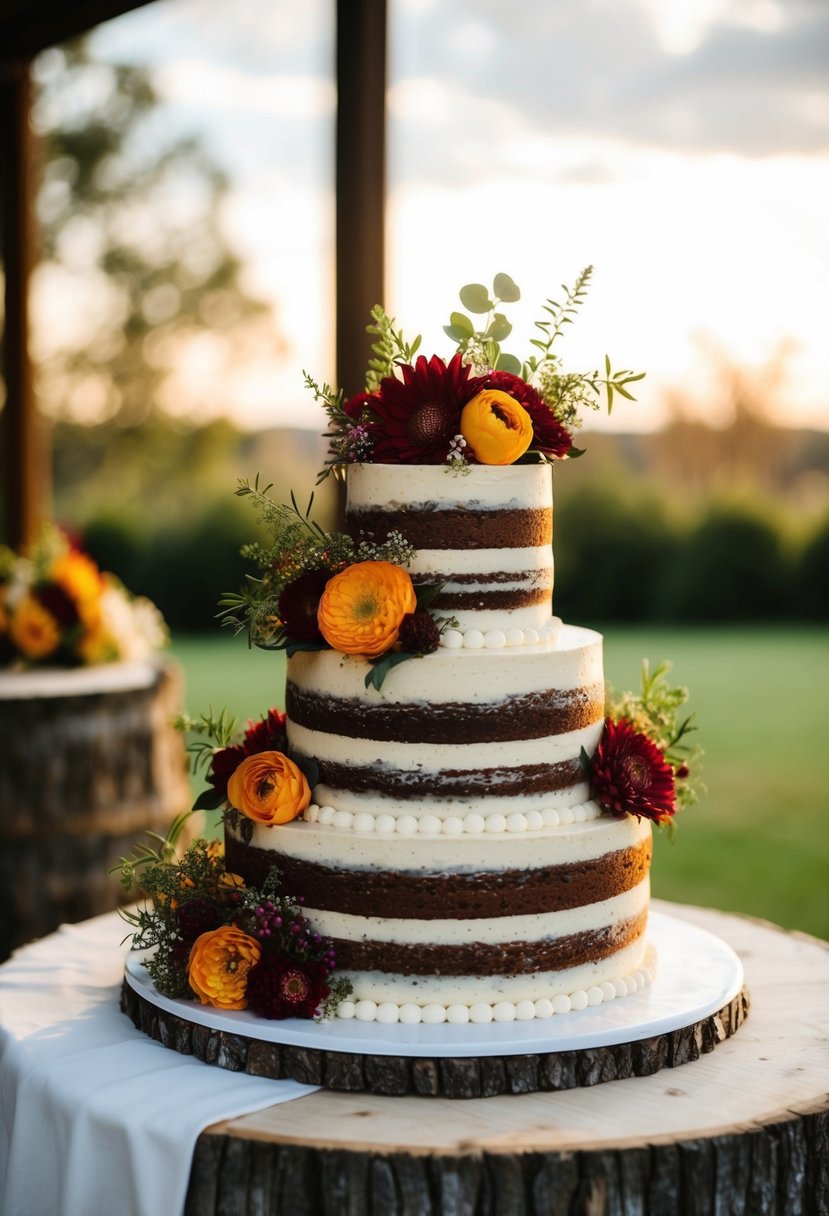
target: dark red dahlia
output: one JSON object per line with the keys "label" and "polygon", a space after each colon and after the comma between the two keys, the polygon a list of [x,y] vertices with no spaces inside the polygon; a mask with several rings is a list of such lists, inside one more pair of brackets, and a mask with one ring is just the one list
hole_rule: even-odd
{"label": "dark red dahlia", "polygon": [[286,732],[286,714],[273,706],[268,712],[266,717],[256,722],[249,721],[244,736],[242,746],[245,756],[272,750],[284,751],[287,745]]}
{"label": "dark red dahlia", "polygon": [[70,628],[78,623],[80,618],[77,604],[62,586],[56,583],[44,583],[37,587],[34,592],[35,596],[40,603],[62,627]]}
{"label": "dark red dahlia", "polygon": [[228,781],[247,754],[242,744],[236,744],[226,748],[216,750],[212,755],[206,781],[226,798]]}
{"label": "dark red dahlia", "polygon": [[563,457],[569,452],[573,445],[572,437],[554,415],[535,388],[513,374],[500,371],[492,371],[486,378],[485,387],[499,390],[507,393],[520,403],[531,417],[533,428],[533,438],[531,448],[539,451],[548,457]]}
{"label": "dark red dahlia", "polygon": [[603,809],[620,818],[627,814],[648,818],[657,823],[669,821],[676,813],[674,773],[662,752],[650,738],[637,730],[624,718],[615,723],[607,717],[603,735],[592,763],[593,795]]}
{"label": "dark red dahlia", "polygon": [[320,569],[305,572],[284,587],[279,597],[278,606],[279,615],[286,634],[290,639],[298,641],[322,641],[317,619],[317,612],[320,599],[332,572]]}
{"label": "dark red dahlia", "polygon": [[301,962],[280,952],[265,952],[258,963],[249,971],[246,992],[248,1006],[254,1013],[265,1018],[282,1019],[290,1017],[311,1018],[317,1014],[330,991],[328,982],[329,970],[324,962]]}
{"label": "dark red dahlia", "polygon": [[399,640],[402,650],[413,654],[422,655],[432,653],[438,648],[440,637],[440,629],[428,611],[422,610],[404,616],[399,629]]}
{"label": "dark red dahlia", "polygon": [[220,916],[217,907],[208,899],[198,896],[180,904],[177,913],[179,931],[184,943],[189,949],[201,934],[212,930],[218,927],[220,923]]}
{"label": "dark red dahlia", "polygon": [[470,368],[462,362],[461,354],[456,354],[448,365],[437,356],[417,358],[414,366],[401,365],[402,379],[387,377],[382,380],[378,393],[366,399],[363,406],[371,412],[371,420],[368,424],[373,440],[372,460],[379,463],[438,464],[445,460],[451,439],[459,430],[461,408],[482,388],[482,377],[470,377]]}

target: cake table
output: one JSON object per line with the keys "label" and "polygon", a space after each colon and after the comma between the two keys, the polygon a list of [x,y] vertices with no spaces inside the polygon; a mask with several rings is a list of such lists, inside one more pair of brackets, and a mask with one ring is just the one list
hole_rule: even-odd
{"label": "cake table", "polygon": [[197,1140],[185,1212],[189,1216],[255,1212],[404,1214],[408,1216],[496,1213],[506,1216],[576,1213],[661,1216],[745,1213],[749,1216],[809,1216],[829,1212],[829,947],[813,938],[786,932],[766,923],[706,910],[656,903],[657,907],[723,937],[741,957],[752,998],[751,1015],[738,1033],[712,1052],[675,1069],[565,1092],[516,1094],[458,1102],[444,1099],[319,1092],[294,1102],[210,1127]]}

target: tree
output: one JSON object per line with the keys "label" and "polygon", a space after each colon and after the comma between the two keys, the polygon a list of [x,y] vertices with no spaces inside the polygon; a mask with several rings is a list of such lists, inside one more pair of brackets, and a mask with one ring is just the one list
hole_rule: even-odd
{"label": "tree", "polygon": [[[231,359],[238,342],[278,344],[269,310],[245,291],[241,281],[242,267],[222,232],[219,215],[229,186],[223,172],[195,139],[172,132],[149,73],[143,68],[95,61],[83,40],[48,51],[38,62],[34,122],[42,138],[43,185],[37,205],[42,227],[42,259],[34,277],[34,340],[41,407],[53,419],[101,423],[133,461],[147,461],[156,428],[141,425],[166,413],[182,413],[180,369],[195,359],[219,367]],[[62,466],[58,447],[55,474],[58,491],[71,487],[73,471]],[[209,378],[212,413],[221,412],[221,373]]]}

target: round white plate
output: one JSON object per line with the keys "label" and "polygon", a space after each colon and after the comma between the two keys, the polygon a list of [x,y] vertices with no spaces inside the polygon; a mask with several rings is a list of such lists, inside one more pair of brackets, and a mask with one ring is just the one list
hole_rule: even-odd
{"label": "round white plate", "polygon": [[299,1019],[269,1021],[245,1011],[222,1011],[190,1001],[169,999],[157,993],[142,963],[135,957],[127,958],[126,981],[144,998],[160,1008],[201,1026],[266,1041],[326,1051],[421,1057],[495,1056],[574,1050],[613,1045],[643,1039],[690,1026],[719,1011],[741,991],[744,972],[739,958],[725,942],[704,930],[663,913],[651,911],[647,936],[658,957],[655,983],[634,994],[583,1010],[525,1022],[454,1025],[388,1025],[335,1019],[322,1023]]}

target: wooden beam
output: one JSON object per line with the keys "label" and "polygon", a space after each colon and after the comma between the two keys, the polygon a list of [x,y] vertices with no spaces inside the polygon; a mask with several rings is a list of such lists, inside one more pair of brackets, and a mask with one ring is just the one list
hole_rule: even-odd
{"label": "wooden beam", "polygon": [[3,168],[2,215],[0,222],[0,248],[5,274],[5,329],[2,346],[6,401],[0,419],[0,468],[3,491],[3,532],[8,543],[15,547],[32,540],[42,521],[49,482],[45,428],[35,410],[31,364],[28,339],[28,298],[29,282],[34,259],[33,141],[29,119],[31,88],[28,62],[20,62],[0,70],[0,164]]}
{"label": "wooden beam", "polygon": [[53,0],[4,0],[0,17],[0,62],[13,62],[31,58],[47,47],[84,34],[98,24],[150,3],[152,0],[80,0],[80,2],[55,4]]}
{"label": "wooden beam", "polygon": [[337,0],[337,77],[338,99],[336,135],[336,362],[337,382],[349,396],[363,389],[370,342],[365,330],[371,307],[384,301],[385,118],[387,0]]}

